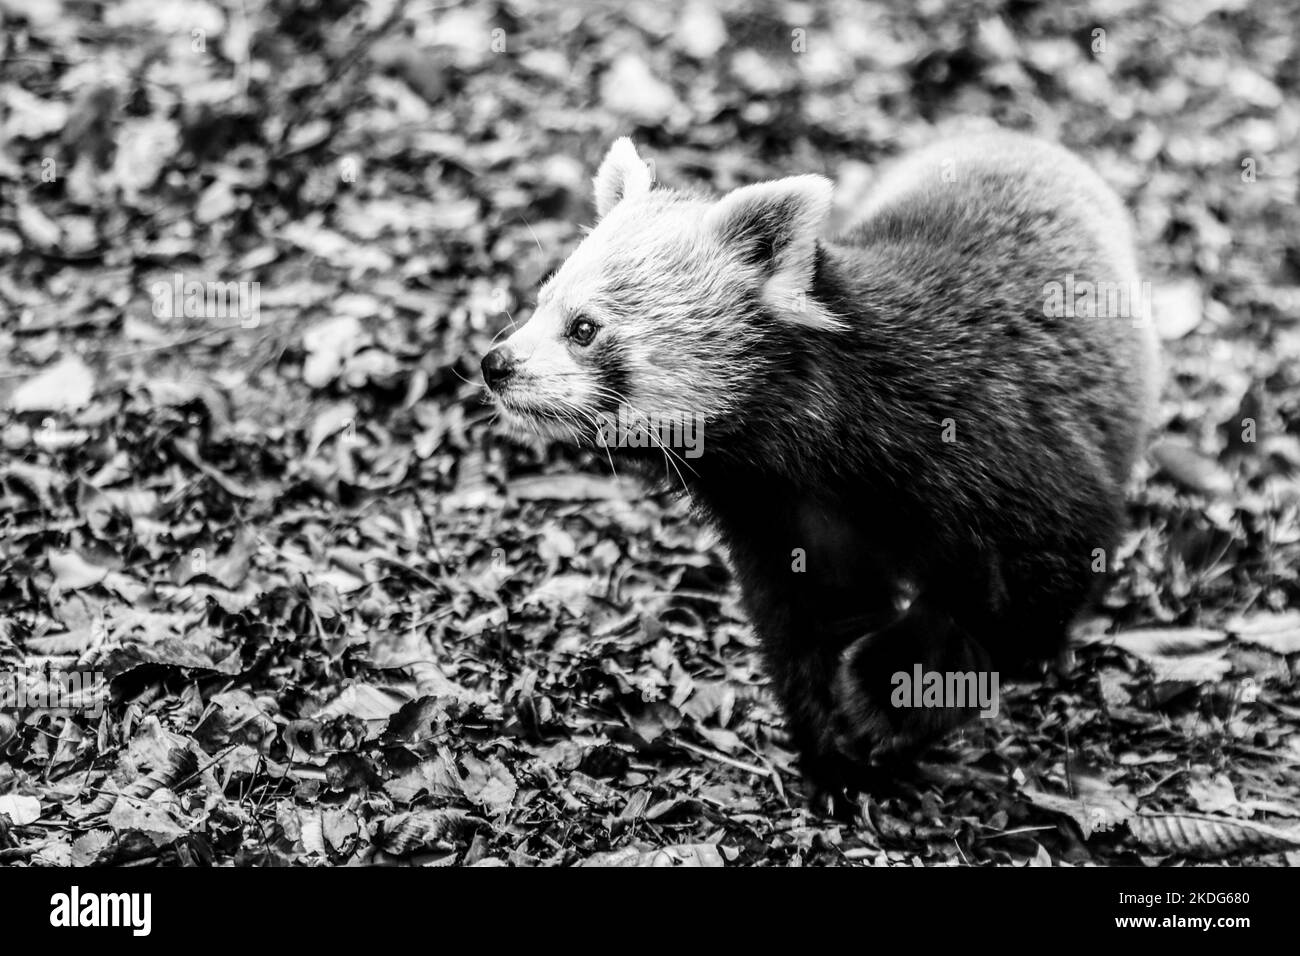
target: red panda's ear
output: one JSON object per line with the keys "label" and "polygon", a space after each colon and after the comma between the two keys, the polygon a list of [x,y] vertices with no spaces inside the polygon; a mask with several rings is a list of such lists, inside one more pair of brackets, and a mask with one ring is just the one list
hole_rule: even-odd
{"label": "red panda's ear", "polygon": [[648,192],[652,185],[652,177],[648,166],[639,156],[630,138],[622,136],[613,143],[600,167],[594,180],[595,195],[598,217],[602,218],[623,198]]}
{"label": "red panda's ear", "polygon": [[741,187],[724,196],[706,214],[703,224],[759,273],[765,303],[781,316],[795,322],[825,328],[841,327],[841,322],[810,297],[816,258],[816,241],[825,226],[831,207],[833,187],[828,179],[815,175],[802,175]]}

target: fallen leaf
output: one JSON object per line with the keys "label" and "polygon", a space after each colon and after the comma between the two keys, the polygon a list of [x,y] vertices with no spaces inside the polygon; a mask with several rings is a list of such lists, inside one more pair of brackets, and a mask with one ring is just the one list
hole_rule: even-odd
{"label": "fallen leaf", "polygon": [[1192,782],[1188,787],[1188,794],[1197,809],[1204,813],[1215,814],[1231,810],[1240,806],[1232,783],[1226,774],[1220,773],[1212,778]]}
{"label": "fallen leaf", "polygon": [[1200,324],[1203,313],[1203,302],[1201,289],[1196,280],[1188,279],[1157,284],[1152,293],[1152,309],[1157,329],[1161,338],[1166,341],[1178,340],[1191,332]]}
{"label": "fallen leaf", "polygon": [[523,601],[524,606],[538,604],[552,611],[563,608],[575,618],[583,618],[590,601],[589,591],[593,582],[589,576],[582,574],[567,574],[555,576],[544,582],[525,597]]}
{"label": "fallen leaf", "polygon": [[1225,632],[1207,628],[1150,628],[1131,630],[1109,635],[1098,635],[1097,640],[1116,646],[1137,656],[1150,657],[1190,654],[1213,647],[1226,639]]}
{"label": "fallen leaf", "polygon": [[176,810],[169,805],[122,796],[115,803],[107,819],[107,824],[120,834],[136,832],[142,834],[156,847],[168,846],[189,831],[181,821]]}
{"label": "fallen leaf", "polygon": [[50,567],[54,574],[57,585],[64,591],[71,591],[90,587],[102,581],[107,577],[109,569],[91,564],[74,550],[66,552],[49,552],[46,557]]}
{"label": "fallen leaf", "polygon": [[1211,497],[1226,497],[1234,491],[1234,484],[1228,473],[1213,460],[1199,453],[1183,440],[1172,438],[1164,438],[1154,442],[1149,451],[1150,457],[1164,473],[1188,490]]}
{"label": "fallen leaf", "polygon": [[303,368],[303,380],[312,388],[322,388],[338,377],[346,360],[358,351],[365,339],[364,331],[359,320],[353,316],[344,315],[323,322],[308,330],[303,337],[303,345],[307,355]]}
{"label": "fallen leaf", "polygon": [[1136,800],[1126,791],[1098,791],[1081,794],[1078,798],[1044,792],[1030,787],[1025,787],[1020,791],[1034,806],[1070,817],[1077,825],[1086,841],[1095,832],[1106,832],[1127,821],[1135,813]]}
{"label": "fallen leaf", "polygon": [[465,811],[456,809],[441,809],[396,813],[382,820],[376,830],[374,838],[375,845],[397,856],[405,856],[429,846],[445,845],[445,841],[473,827],[474,823]]}
{"label": "fallen leaf", "polygon": [[608,478],[576,473],[562,473],[527,477],[513,480],[508,486],[512,495],[522,500],[588,501],[593,500],[633,500],[638,493],[636,483],[629,479]]}
{"label": "fallen leaf", "polygon": [[467,755],[460,760],[466,772],[461,784],[466,797],[475,803],[495,811],[502,811],[509,808],[517,793],[517,784],[509,769],[495,755],[485,762],[471,755]]}
{"label": "fallen leaf", "polygon": [[340,716],[349,716],[364,720],[383,720],[389,718],[400,709],[407,700],[397,694],[370,684],[356,683],[349,685],[335,698],[311,716],[314,720],[323,721]]}
{"label": "fallen leaf", "polygon": [[41,817],[41,804],[37,797],[14,795],[0,796],[0,815],[6,815],[14,825],[23,826],[33,823]]}
{"label": "fallen leaf", "polygon": [[61,228],[43,212],[39,207],[20,201],[17,208],[17,219],[19,227],[25,238],[35,247],[47,250],[57,249],[63,234]]}
{"label": "fallen leaf", "polygon": [[684,844],[659,848],[629,847],[618,850],[594,854],[581,862],[578,866],[587,867],[671,867],[675,866],[698,867],[723,867],[724,863],[716,844]]}
{"label": "fallen leaf", "polygon": [[1164,814],[1141,813],[1128,820],[1129,829],[1138,840],[1149,848],[1161,853],[1173,853],[1203,859],[1217,859],[1240,853],[1261,854],[1300,848],[1300,828],[1280,828],[1238,819],[1174,813]]}
{"label": "fallen leaf", "polygon": [[623,114],[646,126],[657,126],[664,122],[677,105],[677,99],[672,87],[656,77],[642,58],[633,53],[625,53],[618,57],[602,78],[600,87],[602,100],[605,106],[614,112]]}
{"label": "fallen leaf", "polygon": [[1287,655],[1300,653],[1300,609],[1283,613],[1262,613],[1232,619],[1224,625],[1227,630],[1244,641],[1261,646],[1278,654]]}
{"label": "fallen leaf", "polygon": [[78,357],[74,355],[67,357],[21,385],[10,396],[10,407],[19,412],[32,411],[73,411],[88,405],[94,393],[94,376],[91,369]]}

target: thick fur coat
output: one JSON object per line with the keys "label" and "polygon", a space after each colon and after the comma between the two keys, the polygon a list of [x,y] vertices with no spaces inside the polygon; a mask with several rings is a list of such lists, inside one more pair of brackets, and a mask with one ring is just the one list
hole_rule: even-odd
{"label": "thick fur coat", "polygon": [[[599,223],[541,293],[537,312],[484,365],[507,419],[524,427],[587,442],[599,417],[619,408],[704,417],[704,455],[670,462],[701,511],[725,540],[807,774],[825,789],[852,784],[871,758],[927,740],[970,717],[969,709],[891,707],[891,676],[899,672],[1009,670],[1057,652],[1069,622],[1093,591],[1122,529],[1125,485],[1150,425],[1158,387],[1155,341],[1143,302],[1128,216],[1114,193],[1082,162],[1060,147],[1016,134],[996,132],[940,142],[902,159],[881,178],[857,225],[835,238],[823,237],[833,187],[820,176],[802,176],[744,187],[717,199],[656,187],[629,140],[616,142],[595,180]],[[648,450],[611,449],[611,453],[644,458]]]}

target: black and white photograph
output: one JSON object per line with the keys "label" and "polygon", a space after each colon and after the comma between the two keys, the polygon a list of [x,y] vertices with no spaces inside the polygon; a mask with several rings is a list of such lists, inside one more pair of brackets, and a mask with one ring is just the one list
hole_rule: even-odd
{"label": "black and white photograph", "polygon": [[[0,869],[64,888],[29,916],[44,926],[149,931],[141,900],[92,890],[148,870],[388,869],[387,885],[420,886],[417,868],[1124,869],[1134,881],[1087,904],[1098,926],[1191,928],[1224,939],[1261,922],[1236,874],[1300,865],[1300,11],[1293,0],[582,0],[0,0]],[[1219,877],[1200,894],[1142,889],[1211,867]]]}

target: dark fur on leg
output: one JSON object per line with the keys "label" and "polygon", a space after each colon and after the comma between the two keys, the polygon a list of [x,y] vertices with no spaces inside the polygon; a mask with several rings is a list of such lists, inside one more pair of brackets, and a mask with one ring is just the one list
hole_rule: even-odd
{"label": "dark fur on leg", "polygon": [[891,625],[860,638],[844,650],[833,682],[836,746],[846,757],[860,763],[913,750],[973,718],[979,711],[974,707],[900,707],[893,704],[895,674],[904,674],[910,680],[917,665],[923,673],[989,673],[993,661],[986,649],[947,612],[922,595]]}

